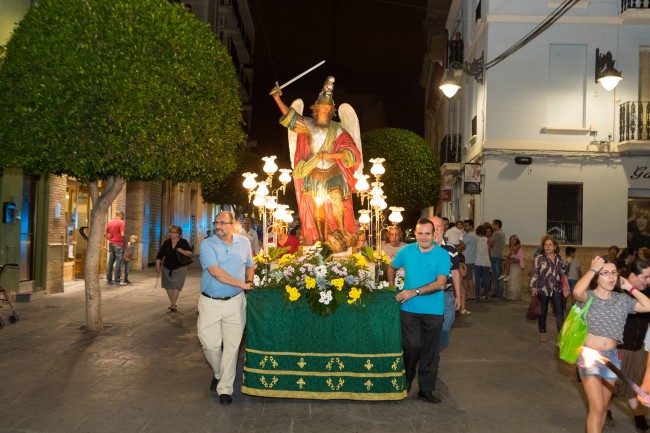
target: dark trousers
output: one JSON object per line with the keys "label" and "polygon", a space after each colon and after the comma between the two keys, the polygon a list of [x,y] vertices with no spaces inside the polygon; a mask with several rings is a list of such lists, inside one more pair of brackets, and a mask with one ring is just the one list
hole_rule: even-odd
{"label": "dark trousers", "polygon": [[555,315],[558,332],[560,331],[564,323],[563,306],[563,294],[560,292],[553,292],[551,297],[547,296],[540,290],[538,294],[542,307],[542,313],[538,320],[539,330],[540,333],[546,333],[546,324],[549,301],[553,304],[554,315]]}
{"label": "dark trousers", "polygon": [[439,361],[439,342],[443,319],[443,315],[421,314],[401,311],[401,324],[402,342],[407,383],[412,383],[417,370],[419,387],[420,392],[435,391]]}

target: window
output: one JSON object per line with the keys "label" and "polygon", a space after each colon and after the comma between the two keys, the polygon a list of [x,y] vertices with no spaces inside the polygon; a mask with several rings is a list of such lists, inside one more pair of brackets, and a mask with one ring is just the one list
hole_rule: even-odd
{"label": "window", "polygon": [[578,245],[582,244],[582,221],[583,199],[583,185],[579,183],[566,184],[560,183],[549,183],[547,193],[547,233],[552,234],[559,244],[574,244]]}

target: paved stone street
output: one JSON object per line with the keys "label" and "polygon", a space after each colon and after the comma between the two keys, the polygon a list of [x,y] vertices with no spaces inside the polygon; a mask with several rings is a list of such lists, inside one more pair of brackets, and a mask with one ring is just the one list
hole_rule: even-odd
{"label": "paved stone street", "polygon": [[[509,432],[548,433],[584,431],[586,408],[581,387],[576,381],[574,368],[557,360],[555,344],[538,342],[535,323],[524,320],[527,302],[492,302],[469,305],[472,316],[459,316],[452,334],[451,346],[442,355],[438,389],[444,401],[438,406],[416,400],[416,384],[408,399],[398,402],[363,402],[267,399],[241,395],[238,382],[231,406],[221,406],[217,395],[208,390],[211,374],[196,336],[196,310],[200,273],[195,264],[190,272],[176,313],[168,313],[166,293],[156,284],[154,271],[131,273],[133,285],[124,287],[102,285],[102,307],[105,329],[99,336],[84,332],[85,308],[83,281],[67,283],[65,293],[46,296],[30,303],[17,305],[20,322],[0,328],[0,432],[96,433],[273,432],[445,432]],[[632,418],[623,401],[617,400],[613,408],[616,425],[605,429],[607,433],[635,431]],[[6,320],[10,309],[3,304],[0,313]]]}

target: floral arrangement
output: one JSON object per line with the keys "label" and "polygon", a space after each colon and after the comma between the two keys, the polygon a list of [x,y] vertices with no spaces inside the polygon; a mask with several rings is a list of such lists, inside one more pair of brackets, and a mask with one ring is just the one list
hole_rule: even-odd
{"label": "floral arrangement", "polygon": [[256,256],[255,261],[258,265],[255,271],[253,286],[258,289],[279,288],[284,291],[288,304],[292,305],[302,299],[314,313],[324,316],[330,315],[342,304],[358,308],[363,308],[365,299],[377,290],[395,290],[385,281],[375,283],[375,273],[370,271],[367,259],[361,254],[353,254],[349,256],[334,259],[330,248],[323,244],[317,243],[306,251],[305,255],[300,256],[287,254],[279,258],[276,269],[261,265],[268,263],[265,258]]}

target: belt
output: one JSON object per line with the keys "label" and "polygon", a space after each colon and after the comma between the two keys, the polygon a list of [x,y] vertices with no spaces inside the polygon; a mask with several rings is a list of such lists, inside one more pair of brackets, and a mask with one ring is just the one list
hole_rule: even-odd
{"label": "belt", "polygon": [[211,296],[204,292],[201,292],[201,296],[202,295],[211,299],[216,300],[226,301],[238,296],[238,294],[233,296],[225,297],[215,297]]}
{"label": "belt", "polygon": [[445,288],[444,291],[453,291],[453,286],[449,286]]}

